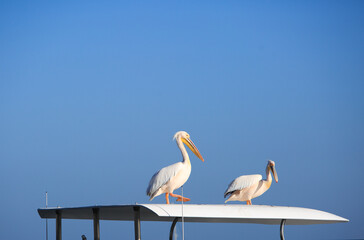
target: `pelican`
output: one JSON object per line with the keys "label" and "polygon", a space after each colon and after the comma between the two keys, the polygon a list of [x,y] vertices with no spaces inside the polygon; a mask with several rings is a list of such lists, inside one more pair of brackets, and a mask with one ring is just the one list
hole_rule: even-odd
{"label": "pelican", "polygon": [[262,180],[262,175],[258,174],[252,175],[247,175],[241,176],[232,181],[229,185],[226,191],[225,190],[224,198],[229,197],[225,202],[232,201],[246,201],[248,205],[252,205],[251,199],[255,198],[261,195],[265,192],[270,188],[272,182],[272,178],[271,173],[272,172],[275,180],[278,184],[278,178],[277,173],[275,169],[275,162],[269,159],[266,169],[267,180]]}
{"label": "pelican", "polygon": [[151,179],[148,187],[146,192],[149,197],[150,195],[150,201],[159,195],[165,193],[166,203],[169,204],[169,195],[172,197],[177,197],[176,201],[184,201],[182,202],[190,201],[190,199],[181,196],[173,193],[173,191],[181,187],[188,179],[190,175],[191,171],[191,165],[190,161],[189,156],[183,143],[187,145],[190,149],[200,160],[204,161],[199,151],[190,138],[190,136],[187,132],[183,131],[179,131],[174,135],[173,139],[175,139],[178,146],[182,154],[183,159],[182,161],[168,166],[163,168],[154,174]]}

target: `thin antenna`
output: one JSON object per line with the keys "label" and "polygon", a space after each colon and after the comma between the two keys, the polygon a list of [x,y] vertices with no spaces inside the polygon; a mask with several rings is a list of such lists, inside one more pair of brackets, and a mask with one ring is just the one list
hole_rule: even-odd
{"label": "thin antenna", "polygon": [[183,204],[184,200],[183,202],[184,199],[183,194],[183,185],[181,189],[182,193],[182,202],[181,200],[182,204],[182,240],[184,240],[184,208]]}
{"label": "thin antenna", "polygon": [[[46,217],[46,240],[48,240],[48,220]],[[46,190],[46,208],[48,208],[48,194]]]}

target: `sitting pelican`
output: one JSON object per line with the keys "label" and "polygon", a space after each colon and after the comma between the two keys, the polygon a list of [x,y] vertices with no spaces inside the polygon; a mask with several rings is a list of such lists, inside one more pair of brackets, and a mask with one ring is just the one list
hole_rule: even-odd
{"label": "sitting pelican", "polygon": [[275,181],[278,182],[278,178],[277,173],[275,169],[275,162],[269,159],[266,169],[267,180],[262,180],[262,175],[258,174],[254,175],[247,175],[241,176],[232,181],[225,192],[224,197],[225,198],[230,195],[230,197],[224,202],[233,201],[246,201],[248,205],[252,205],[251,199],[255,198],[261,195],[265,192],[270,188],[272,182],[271,171],[272,171]]}
{"label": "sitting pelican", "polygon": [[150,195],[150,200],[161,194],[165,193],[166,203],[169,204],[169,195],[172,197],[177,197],[176,201],[190,201],[190,199],[181,196],[173,193],[173,191],[181,187],[188,179],[190,175],[191,171],[191,165],[189,157],[185,147],[184,147],[183,143],[187,145],[196,156],[203,161],[204,161],[199,151],[190,138],[190,135],[184,131],[180,131],[175,134],[173,139],[175,139],[180,150],[182,154],[183,158],[182,162],[176,163],[163,168],[154,174],[151,179],[148,187],[146,192],[149,197]]}

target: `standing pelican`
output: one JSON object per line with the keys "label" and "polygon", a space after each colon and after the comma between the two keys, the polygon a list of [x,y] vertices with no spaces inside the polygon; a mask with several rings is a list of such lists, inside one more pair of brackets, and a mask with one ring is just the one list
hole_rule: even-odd
{"label": "standing pelican", "polygon": [[196,156],[203,161],[204,161],[199,151],[190,138],[190,135],[184,131],[180,131],[175,134],[173,139],[175,139],[180,150],[183,158],[182,162],[176,163],[163,168],[154,174],[151,179],[148,187],[146,192],[149,197],[150,195],[150,200],[161,194],[165,193],[166,202],[169,204],[169,195],[177,198],[177,201],[190,201],[190,199],[181,196],[173,193],[173,191],[181,187],[188,179],[190,175],[191,171],[191,165],[189,157],[185,147],[184,147],[183,143],[187,145]]}
{"label": "standing pelican", "polygon": [[270,188],[272,182],[272,178],[271,173],[272,171],[275,181],[278,182],[278,178],[277,173],[275,169],[275,162],[269,159],[266,169],[267,180],[262,180],[262,175],[258,174],[254,175],[247,175],[241,176],[232,181],[225,192],[224,197],[231,196],[224,202],[233,201],[246,201],[248,205],[252,205],[251,199],[255,198],[261,195],[265,192]]}

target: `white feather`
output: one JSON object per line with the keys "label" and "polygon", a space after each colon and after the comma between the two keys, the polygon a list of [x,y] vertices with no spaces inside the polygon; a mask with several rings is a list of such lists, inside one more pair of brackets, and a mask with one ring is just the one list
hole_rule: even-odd
{"label": "white feather", "polygon": [[182,162],[178,162],[176,163],[163,168],[154,174],[151,179],[149,183],[149,185],[147,189],[147,195],[151,197],[152,200],[155,196],[158,190],[169,181],[170,181],[172,177],[176,176],[179,171],[183,168],[183,164]]}
{"label": "white feather", "polygon": [[251,186],[257,183],[261,180],[262,180],[262,175],[258,174],[253,174],[255,175],[247,175],[241,176],[232,181],[225,192],[224,197],[225,197],[233,192],[237,190],[240,190]]}

